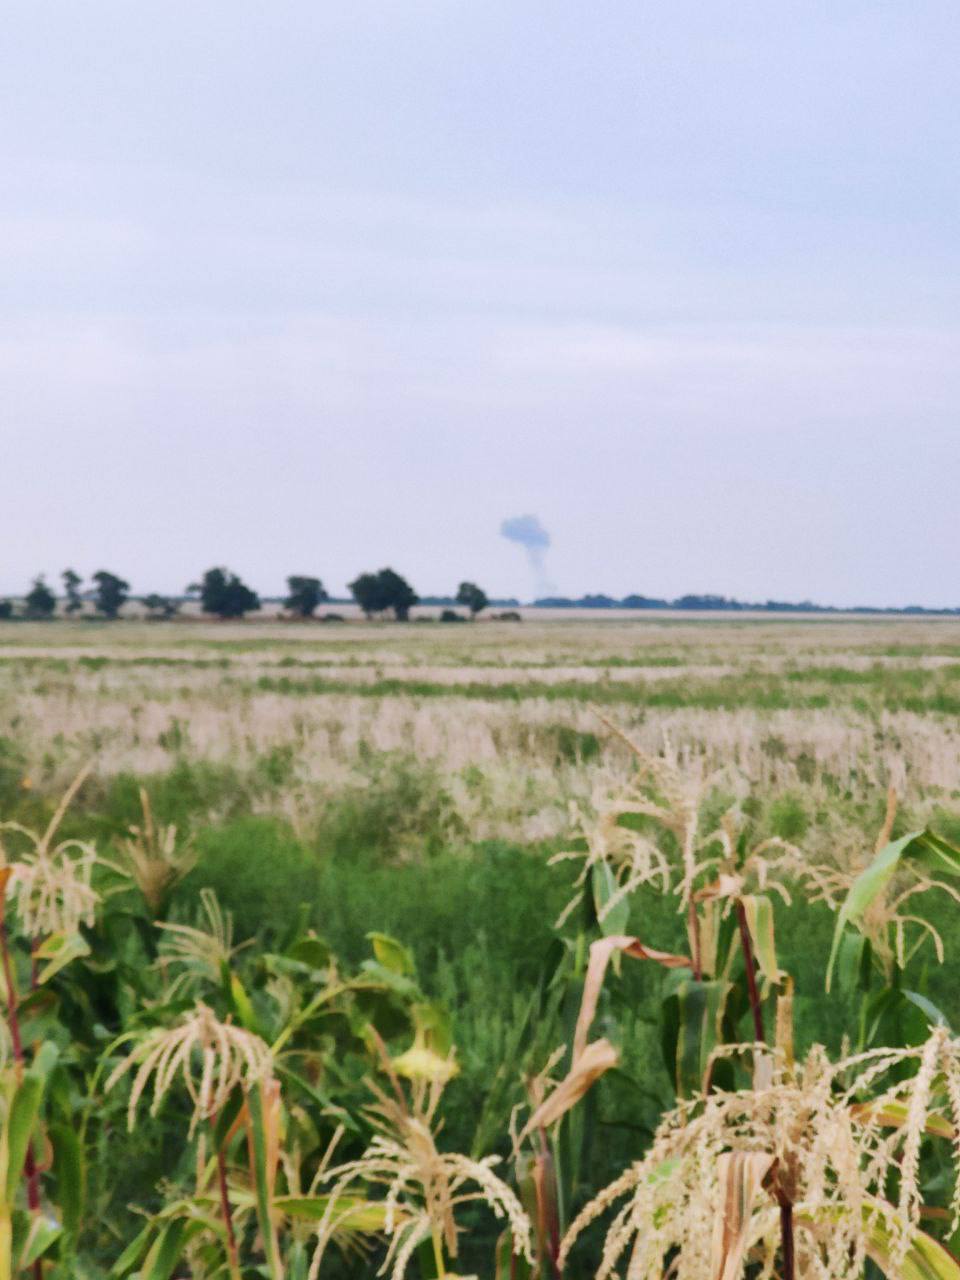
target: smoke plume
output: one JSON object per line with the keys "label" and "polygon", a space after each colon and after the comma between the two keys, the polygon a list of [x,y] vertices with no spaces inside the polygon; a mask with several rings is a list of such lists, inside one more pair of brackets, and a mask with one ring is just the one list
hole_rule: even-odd
{"label": "smoke plume", "polygon": [[555,593],[555,587],[547,576],[545,560],[546,552],[551,543],[550,535],[535,515],[528,514],[505,519],[501,524],[500,532],[503,537],[522,546],[526,553],[534,579],[535,592],[537,596],[547,596]]}

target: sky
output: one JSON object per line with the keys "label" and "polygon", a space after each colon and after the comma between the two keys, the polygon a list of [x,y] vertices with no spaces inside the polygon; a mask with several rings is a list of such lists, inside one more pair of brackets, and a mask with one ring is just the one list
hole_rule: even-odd
{"label": "sky", "polygon": [[718,594],[838,603],[960,605],[960,130],[960,8],[952,0],[496,0],[12,0],[0,44],[0,592],[21,592],[36,572],[115,570],[138,591],[178,592],[211,564],[226,563],[264,594],[278,594],[288,573],[316,573],[335,594],[358,572],[391,564],[423,594],[452,592],[467,577],[496,594],[529,597],[537,586],[522,548],[499,534],[503,520],[530,513],[550,535],[543,572],[562,593]]}

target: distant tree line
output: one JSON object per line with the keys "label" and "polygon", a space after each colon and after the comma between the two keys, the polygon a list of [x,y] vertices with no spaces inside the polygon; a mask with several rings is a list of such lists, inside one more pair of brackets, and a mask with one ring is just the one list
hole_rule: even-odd
{"label": "distant tree line", "polygon": [[[558,596],[537,598],[533,607],[552,608],[706,611],[788,613],[851,613],[901,615],[960,615],[960,607],[936,609],[915,606],[896,608],[823,606],[807,600],[797,603],[779,601],[747,602],[715,594],[688,594],[672,599],[633,594],[618,598],[598,593],[574,598]],[[422,600],[406,579],[389,567],[360,574],[348,587],[354,600],[368,619],[390,613],[399,621],[406,621],[414,604],[461,606],[467,615],[444,608],[441,621],[473,620],[490,605],[516,607],[516,599],[490,600],[483,588],[470,581],[461,582],[455,595],[426,597]],[[197,598],[204,614],[224,619],[237,619],[262,608],[261,598],[235,573],[220,565],[207,570],[199,581],[188,586],[184,598],[153,593],[135,598],[151,620],[171,619],[177,615],[184,599]],[[71,567],[61,573],[63,612],[67,617],[85,616],[89,603],[97,617],[115,620],[132,597],[128,581],[104,569],[93,574],[85,591],[82,577]],[[18,607],[12,599],[0,599],[0,618],[52,619],[57,613],[58,598],[42,573],[36,577]],[[319,606],[332,600],[320,578],[307,575],[292,575],[287,578],[288,593],[281,602],[290,615],[305,619],[314,617]]]}
{"label": "distant tree line", "polygon": [[789,602],[770,600],[762,602],[748,602],[714,594],[689,594],[671,599],[632,594],[619,599],[603,594],[590,594],[575,598],[557,596],[534,599],[531,607],[561,609],[566,608],[595,609],[664,610],[793,613],[844,613],[910,615],[960,615],[960,607],[928,608],[916,604],[903,607],[847,606],[828,606],[809,601]]}
{"label": "distant tree line", "polygon": [[[262,608],[261,598],[237,574],[220,565],[207,570],[200,580],[186,587],[186,599],[197,598],[203,613],[223,619],[237,619]],[[115,620],[131,597],[129,582],[111,572],[102,569],[92,575],[88,589],[83,591],[83,578],[71,567],[60,574],[63,585],[63,613],[69,617],[84,616],[89,601],[96,616]],[[419,602],[419,597],[406,579],[389,567],[361,574],[348,586],[354,599],[368,619],[391,611],[398,621],[407,621],[411,607]],[[57,613],[58,598],[42,573],[35,578],[24,597],[18,614],[13,600],[0,600],[0,620],[17,616],[34,620],[52,619]],[[281,603],[290,614],[305,619],[313,617],[320,605],[331,599],[319,577],[298,574],[287,577],[288,593]],[[183,598],[153,593],[136,598],[151,619],[170,619],[178,614]],[[463,581],[450,601],[462,605],[473,619],[490,604],[487,594],[475,582]]]}

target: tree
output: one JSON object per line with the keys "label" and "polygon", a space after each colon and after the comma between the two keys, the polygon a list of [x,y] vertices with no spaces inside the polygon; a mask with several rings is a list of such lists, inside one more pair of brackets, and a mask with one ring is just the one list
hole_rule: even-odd
{"label": "tree", "polygon": [[44,619],[52,617],[56,608],[56,597],[45,581],[44,575],[41,574],[34,580],[30,591],[25,598],[25,610],[28,617],[34,619]]}
{"label": "tree", "polygon": [[169,619],[175,616],[179,608],[179,601],[154,593],[142,598],[141,602],[148,611],[148,615],[151,620]]}
{"label": "tree", "polygon": [[489,604],[487,594],[477,585],[469,581],[465,581],[460,584],[456,598],[457,603],[468,608],[473,619]]}
{"label": "tree", "polygon": [[101,570],[92,575],[92,579],[96,584],[95,607],[104,617],[114,620],[129,597],[129,583],[108,571]]}
{"label": "tree", "polygon": [[368,618],[386,608],[387,604],[383,597],[379,575],[372,573],[362,573],[352,582],[348,586],[357,603]]}
{"label": "tree", "polygon": [[316,577],[292,575],[287,578],[289,594],[284,601],[285,608],[304,618],[312,617],[317,607],[329,597],[321,581]]}
{"label": "tree", "polygon": [[248,612],[260,610],[261,604],[258,595],[243,583],[239,577],[223,567],[215,567],[206,571],[201,582],[188,587],[188,593],[200,593],[202,610],[225,619],[242,617]]}
{"label": "tree", "polygon": [[69,616],[82,611],[83,605],[82,597],[79,589],[83,579],[70,567],[61,574],[67,602],[64,610]]}
{"label": "tree", "polygon": [[12,618],[14,613],[13,602],[7,598],[0,600],[0,620],[7,620]]}
{"label": "tree", "polygon": [[392,607],[398,622],[407,620],[410,608],[420,599],[406,580],[388,567],[374,573],[362,573],[349,587],[355,599],[367,617]]}

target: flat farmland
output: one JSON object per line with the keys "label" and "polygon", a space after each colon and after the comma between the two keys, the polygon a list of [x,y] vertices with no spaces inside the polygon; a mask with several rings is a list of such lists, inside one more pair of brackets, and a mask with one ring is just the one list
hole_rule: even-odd
{"label": "flat farmland", "polygon": [[892,783],[920,817],[960,793],[960,623],[952,621],[636,621],[632,620],[377,624],[23,624],[0,626],[0,732],[30,788],[56,793],[82,762],[93,758],[102,783],[118,775],[157,776],[188,764],[229,772],[257,810],[280,811],[301,831],[309,827],[342,788],[363,787],[384,763],[428,772],[474,838],[532,839],[563,834],[569,800],[585,800],[629,769],[628,753],[608,742],[607,718],[652,752],[667,744],[772,795],[791,795],[812,817],[829,791],[863,803]]}

